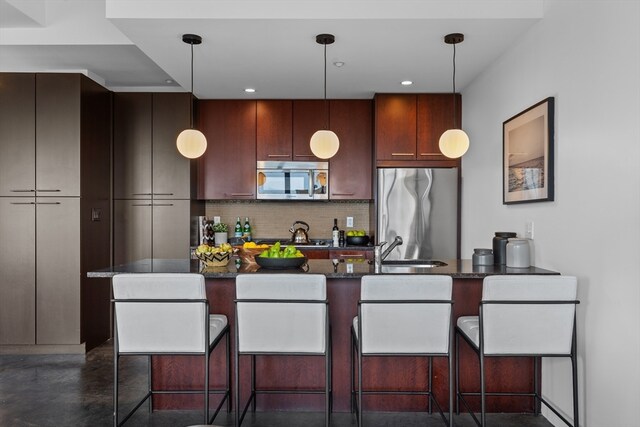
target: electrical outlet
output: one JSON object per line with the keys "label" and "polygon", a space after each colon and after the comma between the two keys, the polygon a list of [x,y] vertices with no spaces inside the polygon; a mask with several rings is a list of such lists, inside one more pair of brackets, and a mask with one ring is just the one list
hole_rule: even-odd
{"label": "electrical outlet", "polygon": [[221,217],[219,216],[214,216],[213,219],[214,224],[217,224],[221,222]]}
{"label": "electrical outlet", "polygon": [[525,238],[532,239],[534,238],[534,223],[535,222],[531,221],[526,222]]}
{"label": "electrical outlet", "polygon": [[354,225],[353,221],[353,217],[346,217],[346,227],[353,227]]}

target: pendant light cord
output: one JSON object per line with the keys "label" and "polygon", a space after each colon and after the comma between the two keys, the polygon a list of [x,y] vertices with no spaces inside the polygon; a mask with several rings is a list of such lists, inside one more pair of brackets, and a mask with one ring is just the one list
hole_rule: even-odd
{"label": "pendant light cord", "polygon": [[327,57],[326,52],[327,48],[327,44],[325,42],[324,47],[324,96],[325,118],[325,127],[328,131],[329,127],[329,112],[327,100]]}
{"label": "pendant light cord", "polygon": [[193,113],[193,68],[194,70],[193,63],[193,43],[190,43],[191,47],[191,95],[189,99],[190,122],[190,126],[192,130],[194,127],[193,122],[194,124]]}
{"label": "pendant light cord", "polygon": [[456,108],[456,88],[455,84],[456,68],[456,45],[454,42],[453,47],[453,99],[453,109],[454,129],[457,129]]}

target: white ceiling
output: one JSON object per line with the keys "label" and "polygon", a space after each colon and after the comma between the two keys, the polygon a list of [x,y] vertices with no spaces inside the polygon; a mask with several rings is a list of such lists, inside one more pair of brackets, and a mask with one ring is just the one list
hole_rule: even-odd
{"label": "white ceiling", "polygon": [[[323,47],[314,41],[319,33],[334,33],[337,42],[327,46],[327,98],[371,98],[375,92],[449,92],[452,88],[452,46],[444,44],[443,35],[454,32],[465,33],[465,41],[456,47],[456,88],[459,92],[508,48],[516,44],[520,36],[543,17],[543,0],[179,0],[0,0],[0,71],[64,71],[83,72],[110,89],[117,91],[190,90],[190,46],[180,41],[183,33],[194,33],[202,36],[203,44],[194,47],[194,93],[201,99],[282,98],[286,99],[323,98]],[[400,86],[400,80],[414,81],[414,86]],[[250,96],[243,91],[251,86],[258,91]],[[337,60],[345,63],[340,69],[332,64]]]}

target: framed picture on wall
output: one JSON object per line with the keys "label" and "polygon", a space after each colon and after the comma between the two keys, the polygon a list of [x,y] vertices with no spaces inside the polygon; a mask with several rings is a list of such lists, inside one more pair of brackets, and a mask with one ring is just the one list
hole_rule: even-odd
{"label": "framed picture on wall", "polygon": [[554,97],[549,97],[503,122],[503,204],[510,204],[531,202],[554,201],[554,163],[553,159],[554,143]]}

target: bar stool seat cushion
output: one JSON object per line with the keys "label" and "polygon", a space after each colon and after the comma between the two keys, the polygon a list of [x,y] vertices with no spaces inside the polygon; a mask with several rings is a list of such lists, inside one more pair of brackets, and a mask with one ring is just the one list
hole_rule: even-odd
{"label": "bar stool seat cushion", "polygon": [[228,321],[226,315],[216,314],[209,314],[209,329],[210,327],[209,336],[209,340],[211,344],[222,332],[227,325]]}
{"label": "bar stool seat cushion", "polygon": [[463,316],[458,318],[457,323],[458,328],[471,340],[476,347],[479,347],[479,316]]}

